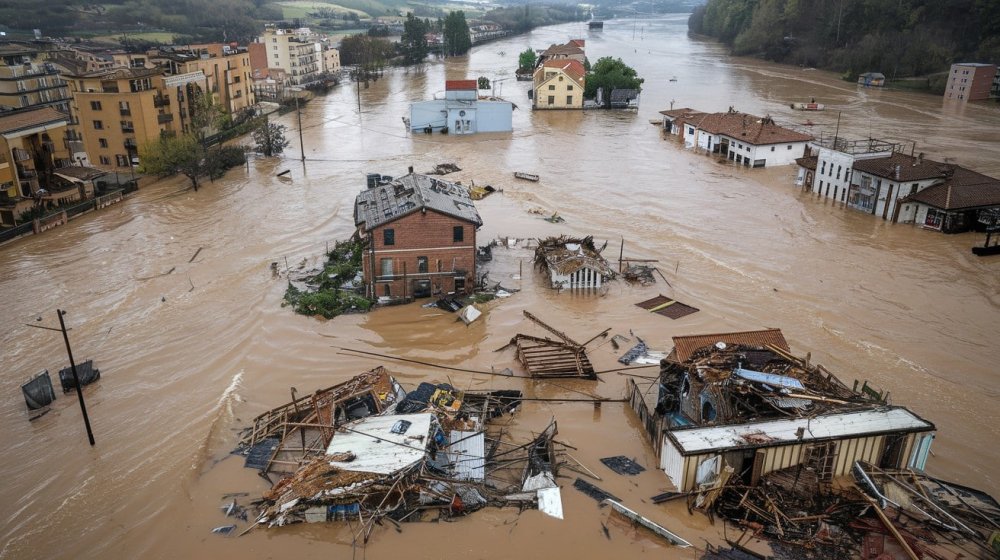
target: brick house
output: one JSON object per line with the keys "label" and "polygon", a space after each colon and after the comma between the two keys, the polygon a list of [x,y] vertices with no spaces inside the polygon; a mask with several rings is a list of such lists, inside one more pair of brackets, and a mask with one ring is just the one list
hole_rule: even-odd
{"label": "brick house", "polygon": [[439,294],[456,293],[471,293],[476,277],[476,232],[482,221],[466,188],[437,178],[412,173],[412,167],[410,174],[363,191],[356,197],[355,218],[357,232],[365,247],[362,264],[366,295],[370,297],[428,297]]}

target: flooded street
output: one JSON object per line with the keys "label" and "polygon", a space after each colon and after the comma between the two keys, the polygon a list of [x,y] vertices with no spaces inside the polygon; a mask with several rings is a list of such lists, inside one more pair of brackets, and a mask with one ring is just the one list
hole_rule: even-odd
{"label": "flooded street", "polygon": [[[226,521],[218,507],[225,492],[261,493],[268,485],[231,454],[238,431],[260,412],[289,400],[289,386],[304,395],[385,363],[408,388],[426,379],[472,389],[517,388],[539,397],[579,396],[578,390],[621,399],[625,377],[604,374],[601,381],[539,382],[464,374],[343,355],[340,346],[483,370],[516,367],[513,351],[494,352],[518,332],[543,334],[521,316],[526,309],[582,341],[611,326],[613,334],[633,332],[664,352],[674,335],[780,327],[797,355],[808,353],[847,383],[865,379],[938,427],[928,472],[1000,495],[998,333],[1000,329],[1000,258],[975,258],[968,248],[983,241],[979,234],[946,235],[877,220],[798,190],[793,166],[758,170],[737,168],[685,150],[647,122],[668,106],[774,115],[779,124],[805,122],[788,104],[814,98],[828,110],[808,115],[817,129],[832,135],[840,113],[840,135],[914,141],[918,152],[1000,177],[1000,108],[997,104],[950,107],[933,95],[860,89],[830,73],[728,57],[720,45],[687,37],[685,16],[646,21],[608,21],[603,32],[589,33],[583,23],[555,26],[477,48],[467,57],[391,71],[359,96],[350,84],[310,102],[302,114],[305,162],[300,161],[295,114],[280,117],[292,142],[283,159],[256,159],[194,193],[183,177],[151,182],[124,203],[74,220],[67,226],[0,247],[1,310],[0,428],[9,447],[0,459],[0,558],[269,558],[351,554],[351,528],[322,524],[256,531],[238,539],[209,534]],[[279,306],[287,282],[271,276],[271,262],[296,267],[353,232],[353,202],[369,171],[401,176],[411,164],[420,173],[440,162],[454,162],[464,169],[446,179],[489,183],[505,190],[477,204],[485,224],[478,234],[480,244],[501,234],[523,238],[568,233],[609,240],[609,258],[624,238],[626,256],[657,259],[670,282],[644,288],[614,281],[604,296],[554,293],[531,272],[528,251],[503,254],[490,278],[523,291],[488,305],[483,319],[466,328],[454,315],[410,305],[326,321],[299,316]],[[487,509],[452,523],[404,524],[402,533],[382,527],[361,557],[631,557],[664,553],[661,543],[613,527],[610,541],[598,524],[608,516],[592,499],[566,487],[563,522],[532,511]],[[639,112],[530,112],[529,83],[513,80],[518,52],[584,36],[588,57],[620,56],[645,78]],[[600,456],[630,455],[649,468],[657,463],[634,415],[622,404],[526,403],[509,430],[525,437],[557,419],[561,440],[580,448],[575,457],[593,468]],[[516,103],[513,133],[469,136],[409,135],[402,124],[410,103],[443,93],[445,80],[483,76],[499,81],[502,96]],[[56,308],[64,308],[76,359],[96,359],[104,377],[85,394],[98,445],[89,448],[74,395],[59,395],[52,412],[29,424],[18,385],[45,367],[54,375],[67,359],[60,334],[24,325],[58,326]],[[721,532],[679,505],[653,506],[649,497],[671,486],[663,472],[652,468],[633,480],[606,471],[602,487],[700,546],[700,535]],[[702,310],[675,322],[633,306],[661,292]],[[591,356],[597,370],[614,368],[617,354],[605,343]],[[566,224],[550,224],[528,209],[563,215]],[[538,173],[539,184],[514,180],[513,171]],[[513,279],[519,257],[524,259],[524,278]],[[670,557],[695,558],[691,549]],[[291,181],[275,177],[288,168]]]}

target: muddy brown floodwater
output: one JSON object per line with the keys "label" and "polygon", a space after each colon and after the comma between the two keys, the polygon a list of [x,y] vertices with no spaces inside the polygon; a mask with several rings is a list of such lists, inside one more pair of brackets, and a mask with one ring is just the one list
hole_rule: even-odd
{"label": "muddy brown floodwater", "polygon": [[[306,163],[299,162],[293,115],[281,117],[294,142],[283,160],[257,159],[194,194],[180,178],[150,183],[125,203],[0,248],[1,310],[0,426],[6,447],[0,458],[0,558],[290,558],[351,555],[350,530],[336,525],[296,526],[227,539],[209,532],[226,521],[218,509],[224,492],[261,492],[267,486],[230,454],[238,429],[259,412],[288,400],[291,385],[302,394],[343,380],[380,363],[338,354],[338,345],[479,368],[514,366],[512,353],[495,353],[514,333],[538,331],[521,317],[525,308],[583,340],[606,328],[638,334],[663,351],[678,334],[781,327],[796,353],[811,355],[847,382],[865,378],[938,426],[929,472],[1000,494],[997,334],[1000,330],[1000,260],[971,256],[977,234],[946,236],[903,225],[890,225],[798,191],[790,167],[754,171],[724,165],[665,140],[647,121],[671,103],[717,112],[730,106],[790,123],[805,120],[787,104],[814,97],[830,109],[810,116],[818,128],[832,133],[839,112],[843,136],[915,140],[918,150],[1000,177],[1000,113],[996,105],[949,107],[935,96],[859,89],[829,73],[727,57],[720,45],[687,37],[684,17],[640,21],[612,20],[597,34],[578,24],[558,26],[479,47],[466,57],[393,71],[361,93],[361,113],[351,85],[311,102],[303,113]],[[602,297],[549,292],[526,266],[523,280],[511,277],[524,253],[504,252],[492,279],[524,291],[489,306],[483,319],[466,328],[449,314],[410,305],[327,321],[298,316],[279,306],[286,282],[272,277],[269,264],[315,260],[327,242],[351,235],[353,202],[367,171],[399,175],[411,164],[419,171],[449,160],[465,170],[448,178],[494,184],[505,191],[478,204],[485,223],[478,239],[589,233],[634,257],[659,259],[671,283],[642,288],[613,282]],[[587,497],[567,487],[563,522],[533,511],[487,510],[451,523],[406,524],[402,533],[381,528],[364,554],[366,558],[604,558],[664,554],[661,544],[612,525],[609,540],[599,526],[608,514]],[[518,51],[586,37],[588,57],[621,56],[646,79],[639,112],[530,112],[526,84],[512,79]],[[517,103],[513,133],[470,137],[408,135],[401,124],[409,103],[443,91],[444,80],[482,76],[499,80],[502,95]],[[557,418],[562,440],[580,448],[577,458],[593,468],[600,456],[625,454],[653,467],[655,458],[632,414],[620,405],[529,403],[509,426],[514,434],[527,435]],[[97,359],[105,377],[86,394],[98,445],[88,447],[75,398],[61,395],[51,413],[29,424],[17,386],[40,368],[55,371],[66,362],[59,334],[23,325],[57,325],[55,308],[65,308],[76,357]],[[647,498],[671,485],[662,472],[652,468],[633,480],[606,472],[603,487],[695,543],[722,530],[677,508],[651,505]],[[602,382],[537,383],[452,373],[389,363],[401,381],[446,380],[467,388],[521,388],[530,396],[578,396],[574,390],[620,398],[625,378],[605,375]],[[678,322],[644,312],[632,304],[661,292],[702,309]],[[615,353],[606,344],[593,353],[597,369],[614,367]],[[538,207],[565,216],[566,224],[551,225],[527,210]],[[515,169],[541,174],[539,184],[514,181]],[[282,169],[291,169],[289,182],[274,177]],[[669,557],[694,558],[689,550]]]}

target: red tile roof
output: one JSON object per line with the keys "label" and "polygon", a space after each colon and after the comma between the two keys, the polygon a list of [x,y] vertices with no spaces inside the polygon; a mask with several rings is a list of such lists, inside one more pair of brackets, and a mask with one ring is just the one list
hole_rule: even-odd
{"label": "red tile roof", "polygon": [[576,82],[581,83],[586,73],[584,66],[579,61],[570,59],[561,59],[551,60],[544,61],[542,66],[546,68],[556,68],[561,70]]}
{"label": "red tile roof", "polygon": [[957,166],[952,166],[951,176],[944,180],[942,184],[933,185],[905,198],[903,202],[917,202],[943,210],[957,210],[1000,206],[1000,180]]}
{"label": "red tile roof", "polygon": [[780,329],[773,328],[763,330],[683,336],[672,337],[675,346],[671,356],[679,362],[685,362],[699,349],[713,345],[718,342],[751,346],[758,346],[773,345],[789,353],[790,348]]}
{"label": "red tile roof", "polygon": [[582,49],[585,47],[585,40],[583,39],[572,39],[566,44],[578,47]]}
{"label": "red tile roof", "polygon": [[37,109],[9,114],[4,116],[0,117],[0,133],[11,133],[43,125],[64,126],[68,124],[68,116],[51,107],[45,107]]}
{"label": "red tile roof", "polygon": [[707,114],[697,124],[698,128],[712,134],[724,135],[754,145],[763,145],[793,142],[806,142],[812,140],[813,136],[801,133],[779,126],[769,117],[762,118],[757,116],[733,111],[735,112],[715,113]]}
{"label": "red tile roof", "polygon": [[581,55],[585,52],[579,47],[571,43],[563,45],[552,45],[542,53],[542,57],[564,56]]}
{"label": "red tile roof", "polygon": [[478,85],[476,80],[446,80],[446,91],[467,90],[477,90]]}

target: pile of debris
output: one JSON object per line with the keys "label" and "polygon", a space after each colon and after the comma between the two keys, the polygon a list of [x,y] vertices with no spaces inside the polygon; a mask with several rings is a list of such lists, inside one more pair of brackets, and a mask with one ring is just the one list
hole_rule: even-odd
{"label": "pile of debris", "polygon": [[560,236],[539,240],[535,253],[535,266],[549,273],[551,287],[556,289],[575,288],[599,288],[606,282],[615,278],[616,274],[601,254],[607,246],[607,242],[599,249],[595,246],[593,237],[575,238]]}
{"label": "pile of debris", "polygon": [[463,170],[454,163],[442,163],[436,165],[432,170],[425,173],[427,175],[445,175]]}
{"label": "pile of debris", "polygon": [[517,359],[532,378],[572,378],[597,379],[596,372],[586,353],[586,345],[600,337],[605,337],[610,329],[604,331],[582,344],[572,339],[565,333],[548,325],[527,311],[523,311],[524,316],[556,336],[558,341],[519,333],[506,345],[496,351],[501,351],[511,345],[517,349]]}
{"label": "pile of debris", "polygon": [[514,412],[520,403],[521,391],[512,390],[463,392],[447,384],[422,383],[408,394],[381,366],[307,398],[298,399],[260,415],[242,436],[238,451],[247,455],[246,466],[260,469],[262,473],[289,473],[252,505],[252,526],[274,527],[293,523],[350,520],[360,522],[358,537],[366,541],[377,524],[420,520],[435,513],[438,518],[463,515],[487,506],[535,506],[561,518],[561,500],[556,482],[560,458],[552,443],[557,431],[554,421],[531,441],[521,444],[504,441],[504,430],[490,426],[490,420]]}

